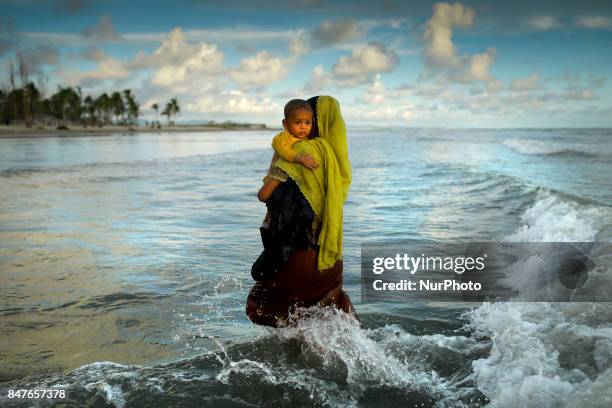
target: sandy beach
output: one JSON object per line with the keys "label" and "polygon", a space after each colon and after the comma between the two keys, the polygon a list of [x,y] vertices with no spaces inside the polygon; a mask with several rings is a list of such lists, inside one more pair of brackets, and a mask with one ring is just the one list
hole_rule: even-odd
{"label": "sandy beach", "polygon": [[209,125],[205,124],[191,125],[179,125],[163,126],[160,128],[153,128],[149,126],[133,126],[117,125],[95,126],[70,125],[65,129],[60,129],[56,126],[50,126],[38,125],[30,127],[23,125],[18,125],[0,126],[0,138],[31,137],[47,137],[60,136],[64,137],[88,135],[93,134],[99,135],[128,133],[167,133],[190,132],[231,131],[241,131],[262,130],[271,129],[262,124],[219,124]]}

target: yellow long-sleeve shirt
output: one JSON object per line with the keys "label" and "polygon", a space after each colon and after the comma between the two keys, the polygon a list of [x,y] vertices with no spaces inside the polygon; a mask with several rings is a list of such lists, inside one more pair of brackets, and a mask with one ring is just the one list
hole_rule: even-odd
{"label": "yellow long-sleeve shirt", "polygon": [[293,163],[297,163],[301,155],[293,149],[294,145],[303,140],[291,135],[288,131],[283,131],[274,137],[272,141],[272,146],[277,155],[281,158],[289,162]]}

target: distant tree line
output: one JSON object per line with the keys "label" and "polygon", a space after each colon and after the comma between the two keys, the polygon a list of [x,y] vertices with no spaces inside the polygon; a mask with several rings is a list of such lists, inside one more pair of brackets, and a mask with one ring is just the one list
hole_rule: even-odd
{"label": "distant tree line", "polygon": [[[173,118],[180,113],[180,107],[177,98],[172,98],[166,105],[162,112],[162,115],[167,117],[168,125],[173,125],[174,123]],[[157,118],[159,107],[159,103],[155,103],[150,106],[155,111],[155,121],[151,123],[153,127],[161,127]]]}
{"label": "distant tree line", "polygon": [[56,124],[60,125],[79,124],[86,126],[100,126],[113,124],[136,125],[141,112],[139,105],[130,89],[121,92],[104,93],[96,98],[89,96],[83,97],[80,87],[58,87],[57,92],[47,98],[43,97],[41,92],[33,82],[29,82],[20,88],[14,88],[10,90],[0,90],[0,123],[7,125],[23,123],[27,126]]}
{"label": "distant tree line", "polygon": [[[40,125],[57,125],[80,124],[84,126],[125,125],[136,125],[141,112],[140,105],[130,89],[126,89],[121,92],[103,93],[95,98],[89,95],[84,97],[80,87],[65,87],[59,86],[56,92],[48,97],[44,96],[44,85],[37,86],[28,78],[27,67],[22,57],[18,56],[18,68],[21,86],[17,88],[15,78],[16,74],[14,64],[10,60],[8,64],[10,85],[8,89],[0,89],[0,123],[5,125],[18,124],[23,124],[27,126]],[[166,105],[161,114],[168,117],[168,123],[173,124],[172,120],[180,111],[180,107],[176,98],[172,98]],[[156,102],[152,107],[157,118],[159,106]]]}

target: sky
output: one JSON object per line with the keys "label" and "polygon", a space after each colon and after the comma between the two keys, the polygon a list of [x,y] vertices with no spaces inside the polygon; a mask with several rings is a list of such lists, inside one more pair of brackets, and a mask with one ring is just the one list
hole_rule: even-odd
{"label": "sky", "polygon": [[442,2],[381,0],[377,1],[287,0],[233,1],[204,1],[0,0],[0,88],[9,89],[8,65],[20,56],[26,63],[29,77],[50,95],[60,86],[79,86],[86,96],[130,88],[140,103],[143,120],[153,119],[152,103],[163,105],[175,96],[183,110],[177,122],[231,121],[264,123],[280,127],[284,103],[291,99],[326,94],[338,98],[348,125],[369,125],[392,127],[522,128],[527,127],[612,127],[612,95],[609,77],[612,65],[612,1],[484,1]]}

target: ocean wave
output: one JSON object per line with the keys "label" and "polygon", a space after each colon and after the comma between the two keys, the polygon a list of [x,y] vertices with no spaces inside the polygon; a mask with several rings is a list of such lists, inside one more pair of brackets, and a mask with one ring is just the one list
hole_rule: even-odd
{"label": "ocean wave", "polygon": [[577,155],[590,157],[610,155],[610,151],[602,150],[600,146],[595,146],[579,143],[573,143],[550,141],[543,141],[539,140],[514,138],[505,140],[503,144],[513,150],[521,154],[528,155]]}
{"label": "ocean wave", "polygon": [[612,318],[612,307],[607,304],[568,303],[564,304],[536,303],[486,303],[467,314],[474,335],[490,339],[492,346],[490,355],[472,362],[473,378],[479,390],[491,400],[490,407],[576,407],[580,406],[597,407],[612,407],[612,388],[604,388],[605,384],[612,384],[612,328],[608,325]]}
{"label": "ocean wave", "polygon": [[[612,405],[612,305],[605,303],[501,303],[486,303],[464,314],[469,323],[465,326],[477,338],[491,342],[491,352],[486,356],[472,362],[472,377],[478,389],[491,400],[489,407],[607,407]],[[605,236],[605,230],[612,214],[609,207],[578,201],[547,190],[540,190],[531,206],[527,208],[520,218],[521,226],[506,239],[517,242],[587,242],[608,240]],[[526,280],[533,278],[525,275]]]}
{"label": "ocean wave", "polygon": [[508,241],[519,242],[581,242],[600,241],[607,225],[612,217],[612,209],[594,204],[583,203],[563,197],[549,190],[541,189],[536,196],[535,202],[521,215],[520,220],[521,224],[517,230],[507,238]]}
{"label": "ocean wave", "polygon": [[479,392],[468,384],[458,385],[463,379],[445,377],[457,372],[471,352],[478,347],[469,339],[462,336],[446,336],[442,335],[422,336],[412,335],[396,324],[374,329],[362,329],[356,320],[343,313],[333,310],[315,310],[313,318],[298,320],[296,326],[277,330],[276,335],[285,340],[297,339],[303,344],[302,351],[322,361],[323,367],[342,367],[342,371],[346,370],[346,382],[353,387],[361,390],[358,395],[352,395],[362,400],[369,389],[400,390],[406,400],[401,402],[405,405],[418,405],[418,401],[428,401],[424,406],[449,407],[463,407],[465,399],[479,400],[482,396]]}
{"label": "ocean wave", "polygon": [[[98,182],[117,181],[113,179],[109,179],[99,172],[110,172],[114,175],[129,172],[141,172],[148,175],[154,172],[164,173],[167,169],[160,170],[161,167],[174,166],[183,166],[188,167],[192,166],[194,170],[201,171],[200,166],[223,168],[242,165],[243,161],[234,160],[238,152],[220,152],[216,153],[195,154],[190,156],[168,157],[155,157],[148,159],[127,158],[123,161],[103,161],[57,165],[46,165],[23,167],[7,168],[0,170],[0,177],[8,178],[41,176],[49,174],[53,175],[74,174],[83,178],[94,177]],[[251,148],[238,151],[245,162],[263,163],[267,166],[272,155],[271,148]],[[257,174],[262,173],[259,169]]]}
{"label": "ocean wave", "polygon": [[416,336],[397,324],[369,329],[364,328],[351,316],[332,309],[312,308],[300,311],[310,315],[296,322],[295,326],[268,330],[259,337],[243,343],[224,344],[215,338],[216,350],[171,363],[143,366],[100,362],[92,363],[40,383],[30,383],[27,387],[63,388],[67,390],[72,402],[85,405],[140,406],[210,406],[227,403],[232,406],[378,406],[393,401],[397,406],[454,407],[482,406],[487,401],[466,377],[470,372],[464,369],[468,363],[483,354],[482,343],[465,336],[447,336],[439,334]]}

